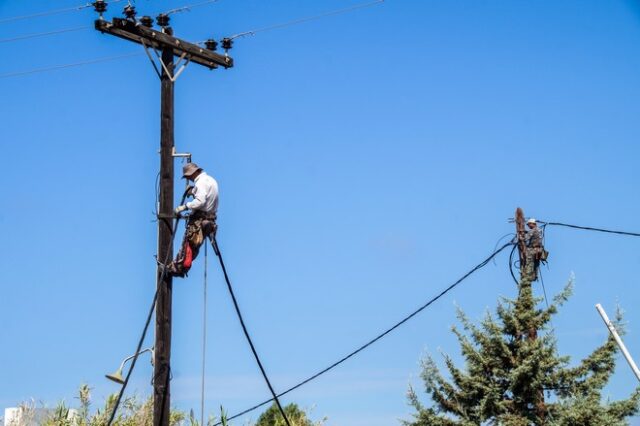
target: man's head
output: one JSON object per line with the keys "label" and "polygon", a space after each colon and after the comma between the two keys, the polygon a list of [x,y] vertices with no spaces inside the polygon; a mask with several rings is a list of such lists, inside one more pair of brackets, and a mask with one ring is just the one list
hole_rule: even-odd
{"label": "man's head", "polygon": [[530,218],[527,222],[527,226],[531,229],[537,227],[537,222],[535,218]]}
{"label": "man's head", "polygon": [[196,177],[202,172],[202,168],[201,168],[195,163],[190,162],[192,163],[186,163],[183,167],[183,176],[181,177],[191,180],[195,180]]}

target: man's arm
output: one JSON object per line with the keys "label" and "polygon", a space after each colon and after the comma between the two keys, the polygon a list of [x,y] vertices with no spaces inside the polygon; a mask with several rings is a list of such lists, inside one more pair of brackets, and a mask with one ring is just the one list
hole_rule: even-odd
{"label": "man's arm", "polygon": [[194,199],[186,203],[185,204],[187,208],[193,210],[197,210],[201,208],[205,205],[206,191],[202,184],[199,181],[195,186],[192,192]]}

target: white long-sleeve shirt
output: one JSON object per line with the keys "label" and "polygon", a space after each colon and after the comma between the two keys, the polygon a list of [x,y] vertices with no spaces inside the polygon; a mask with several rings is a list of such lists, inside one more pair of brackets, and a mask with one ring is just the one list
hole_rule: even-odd
{"label": "white long-sleeve shirt", "polygon": [[197,210],[209,213],[216,213],[218,206],[218,185],[215,179],[202,171],[196,178],[194,181],[195,186],[192,192],[194,197],[193,200],[186,203],[186,207],[192,210]]}

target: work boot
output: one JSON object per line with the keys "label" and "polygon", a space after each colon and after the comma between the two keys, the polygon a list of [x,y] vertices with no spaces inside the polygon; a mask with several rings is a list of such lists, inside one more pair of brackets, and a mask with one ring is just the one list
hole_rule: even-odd
{"label": "work boot", "polygon": [[167,268],[167,272],[170,276],[174,277],[178,277],[182,278],[186,275],[183,269],[181,264],[176,264],[176,262],[171,262],[171,263]]}
{"label": "work boot", "polygon": [[171,262],[168,266],[162,263],[156,258],[156,260],[161,276],[166,275],[174,277],[184,277],[185,273],[182,270],[181,265],[177,266],[175,262]]}

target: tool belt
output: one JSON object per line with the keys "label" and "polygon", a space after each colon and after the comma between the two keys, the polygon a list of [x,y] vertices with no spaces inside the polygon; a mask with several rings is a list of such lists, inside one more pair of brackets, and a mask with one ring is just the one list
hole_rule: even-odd
{"label": "tool belt", "polygon": [[548,258],[549,254],[549,252],[543,248],[541,248],[538,256],[538,260],[543,261],[541,262],[546,262]]}
{"label": "tool belt", "polygon": [[196,219],[201,219],[210,220],[215,222],[217,218],[217,216],[215,212],[207,212],[200,210],[194,210],[189,216],[189,220]]}
{"label": "tool belt", "polygon": [[536,247],[534,248],[527,248],[527,256],[531,258],[536,261],[539,261],[546,262],[548,258],[549,254],[549,252],[542,247]]}
{"label": "tool belt", "polygon": [[188,240],[193,246],[198,247],[204,242],[205,237],[209,236],[210,238],[216,235],[217,229],[216,221],[217,217],[215,212],[205,212],[197,210],[192,212],[187,223],[186,236]]}

